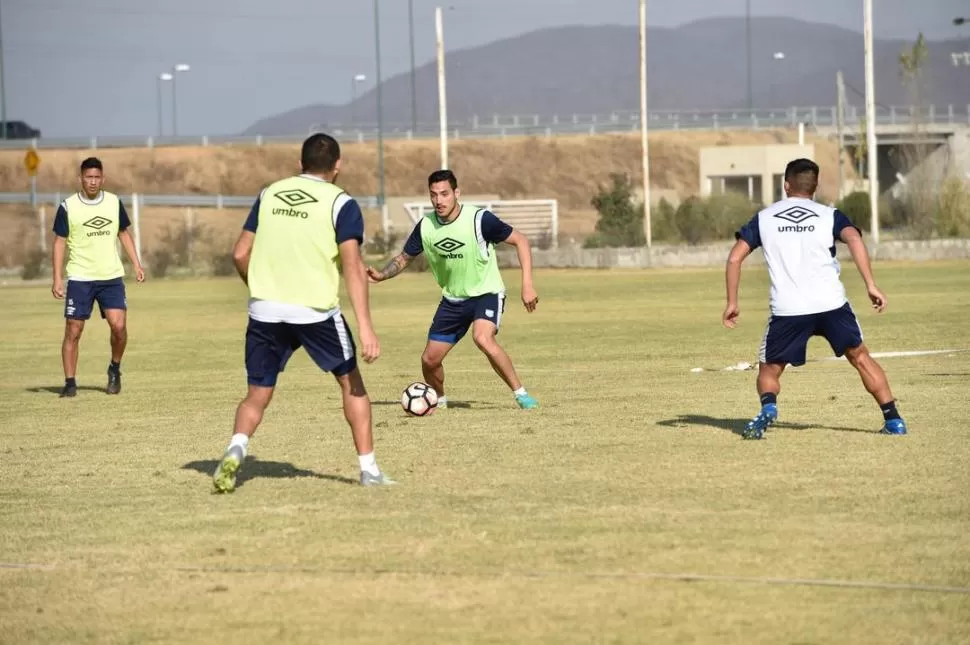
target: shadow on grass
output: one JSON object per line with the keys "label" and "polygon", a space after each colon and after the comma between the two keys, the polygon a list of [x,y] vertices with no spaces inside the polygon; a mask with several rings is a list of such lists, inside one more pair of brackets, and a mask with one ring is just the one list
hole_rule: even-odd
{"label": "shadow on grass", "polygon": [[[298,468],[291,463],[264,461],[248,456],[237,474],[236,487],[241,487],[247,480],[259,478],[278,478],[282,479],[303,478],[312,478],[326,480],[344,484],[351,484],[355,485],[359,482],[355,479],[336,475],[323,474],[310,470]],[[201,460],[187,463],[181,467],[185,470],[193,470],[211,477],[219,463],[219,460]]]}
{"label": "shadow on grass", "polygon": [[[26,388],[26,392],[37,393],[46,393],[59,395],[63,388],[63,384],[56,386],[46,386]],[[106,394],[106,388],[93,386],[78,385],[77,388],[78,392],[98,392]]]}
{"label": "shadow on grass", "polygon": [[[705,426],[728,431],[740,435],[742,430],[750,419],[726,418],[720,418],[704,415],[688,414],[657,422],[657,425],[676,428],[692,425]],[[839,432],[852,432],[877,434],[875,430],[845,427],[827,426],[787,422],[775,422],[769,431],[776,430],[794,430],[798,431],[813,430],[825,430]]]}
{"label": "shadow on grass", "polygon": [[[448,400],[447,405],[447,409],[498,409],[498,405],[491,403],[487,403],[479,401],[456,401]],[[401,401],[372,401],[372,405],[377,406],[401,406]]]}

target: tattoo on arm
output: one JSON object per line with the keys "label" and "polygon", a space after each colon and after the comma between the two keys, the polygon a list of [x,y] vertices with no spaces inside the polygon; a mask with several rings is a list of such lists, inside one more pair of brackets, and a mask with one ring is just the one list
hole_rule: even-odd
{"label": "tattoo on arm", "polygon": [[389,279],[395,276],[405,269],[410,263],[411,257],[403,253],[401,253],[390,260],[384,268],[383,267],[382,274],[384,279]]}

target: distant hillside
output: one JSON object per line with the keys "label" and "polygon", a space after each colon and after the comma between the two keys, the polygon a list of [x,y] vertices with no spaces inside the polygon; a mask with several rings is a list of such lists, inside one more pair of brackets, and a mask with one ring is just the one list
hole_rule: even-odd
{"label": "distant hillside", "polygon": [[[598,26],[547,29],[469,49],[449,52],[446,58],[449,118],[460,123],[473,115],[605,113],[614,110],[637,110],[639,105],[638,36],[636,27]],[[778,107],[790,105],[833,105],[835,101],[835,74],[842,68],[849,88],[847,100],[860,105],[864,101],[851,88],[864,89],[863,39],[861,33],[835,27],[783,18],[759,18],[752,20],[752,60],[755,107]],[[718,18],[691,23],[675,29],[655,28],[648,32],[650,110],[735,108],[746,106],[745,21],[738,18]],[[264,119],[250,127],[246,133],[270,135],[306,132],[314,124],[376,123],[376,91],[370,91],[348,106],[310,105]],[[967,48],[964,40],[929,42],[928,103],[964,105],[970,103],[970,68],[953,66],[949,52]],[[910,102],[898,76],[898,55],[910,43],[900,40],[876,40],[875,51],[877,102],[884,105],[902,105]],[[387,79],[382,86],[385,123],[410,124],[409,73]],[[418,112],[421,123],[437,123],[436,67],[433,61],[417,69]],[[784,60],[775,60],[773,52],[785,52]]]}

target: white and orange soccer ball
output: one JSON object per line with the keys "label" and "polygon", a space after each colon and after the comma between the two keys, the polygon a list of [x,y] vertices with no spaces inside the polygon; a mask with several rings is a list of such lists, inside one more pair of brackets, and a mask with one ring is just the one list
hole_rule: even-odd
{"label": "white and orange soccer ball", "polygon": [[401,402],[402,407],[407,414],[411,416],[428,416],[434,412],[438,403],[438,396],[435,390],[427,384],[420,382],[413,382],[406,387],[402,393]]}

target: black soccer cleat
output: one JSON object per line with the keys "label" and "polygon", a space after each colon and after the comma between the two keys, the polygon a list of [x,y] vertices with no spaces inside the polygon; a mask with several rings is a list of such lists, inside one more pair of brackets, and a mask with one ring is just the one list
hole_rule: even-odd
{"label": "black soccer cleat", "polygon": [[106,390],[108,394],[119,394],[121,391],[121,375],[120,371],[113,370],[109,367],[108,372],[108,382]]}
{"label": "black soccer cleat", "polygon": [[60,393],[59,398],[69,398],[77,396],[77,386],[70,384],[65,384]]}

